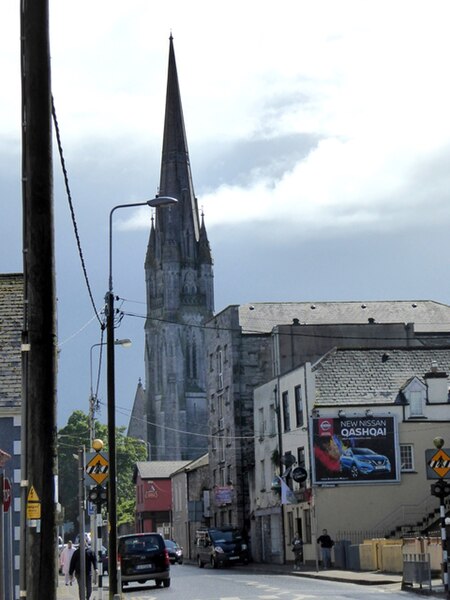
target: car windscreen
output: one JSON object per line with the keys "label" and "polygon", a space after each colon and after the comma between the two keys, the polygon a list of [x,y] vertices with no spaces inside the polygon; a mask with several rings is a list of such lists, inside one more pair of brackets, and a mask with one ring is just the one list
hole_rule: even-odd
{"label": "car windscreen", "polygon": [[150,535],[145,535],[143,536],[133,537],[121,539],[119,543],[120,548],[119,552],[123,555],[138,554],[142,554],[161,549],[161,540],[160,536]]}
{"label": "car windscreen", "polygon": [[241,534],[236,530],[228,530],[224,531],[216,530],[210,530],[210,536],[213,541],[217,543],[224,542],[233,542],[240,541],[242,538]]}

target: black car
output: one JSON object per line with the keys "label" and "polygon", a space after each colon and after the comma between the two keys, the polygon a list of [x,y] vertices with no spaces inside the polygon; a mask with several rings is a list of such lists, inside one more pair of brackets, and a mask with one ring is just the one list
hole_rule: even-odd
{"label": "black car", "polygon": [[162,535],[158,533],[142,533],[140,534],[126,535],[118,537],[118,552],[121,569],[122,590],[128,583],[135,582],[144,583],[145,581],[154,580],[158,588],[161,584],[166,588],[170,586],[170,562],[168,553]]}
{"label": "black car", "polygon": [[248,545],[237,528],[230,526],[220,527],[197,531],[196,538],[196,552],[197,564],[202,569],[207,563],[214,568],[229,566],[236,563],[247,564],[250,558]]}
{"label": "black car", "polygon": [[177,563],[181,565],[183,562],[183,551],[181,547],[177,543],[172,540],[167,540],[166,538],[165,542],[166,548],[168,552],[171,564]]}

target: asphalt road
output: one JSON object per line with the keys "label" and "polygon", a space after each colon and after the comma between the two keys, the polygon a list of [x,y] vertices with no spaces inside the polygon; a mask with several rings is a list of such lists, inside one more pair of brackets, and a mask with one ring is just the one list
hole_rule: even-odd
{"label": "asphalt road", "polygon": [[398,584],[363,586],[350,583],[311,579],[289,575],[250,573],[235,569],[200,569],[196,566],[184,564],[171,567],[171,588],[157,588],[153,585],[130,585],[125,588],[122,598],[137,600],[322,600],[326,598],[337,600],[369,600],[382,597],[391,600],[413,598],[417,599],[417,594],[401,591]]}

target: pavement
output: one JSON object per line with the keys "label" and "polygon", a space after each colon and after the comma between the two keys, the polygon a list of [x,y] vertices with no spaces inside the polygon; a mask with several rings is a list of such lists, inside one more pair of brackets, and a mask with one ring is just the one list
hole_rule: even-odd
{"label": "pavement", "polygon": [[[388,574],[379,572],[353,571],[334,569],[318,570],[308,566],[302,566],[300,570],[294,570],[292,563],[285,565],[252,563],[245,566],[234,565],[233,569],[248,573],[267,573],[290,575],[292,576],[343,582],[370,586],[374,585],[387,586],[391,589],[402,589],[435,598],[447,598],[441,578],[432,580],[431,590],[425,585],[421,588],[417,583],[412,586],[402,587],[402,574]],[[78,586],[75,580],[73,586],[65,586],[64,577],[60,575],[57,595],[57,600],[78,600]],[[103,599],[108,598],[106,586],[103,592]],[[93,592],[90,600],[97,598],[97,594]]]}

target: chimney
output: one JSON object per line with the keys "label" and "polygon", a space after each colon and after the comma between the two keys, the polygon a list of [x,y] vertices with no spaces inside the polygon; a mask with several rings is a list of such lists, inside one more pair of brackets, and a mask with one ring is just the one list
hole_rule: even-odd
{"label": "chimney", "polygon": [[430,371],[426,373],[424,377],[428,392],[428,403],[433,404],[444,403],[448,402],[449,387],[448,374],[445,372],[438,370],[438,366],[436,361],[433,360]]}

